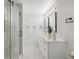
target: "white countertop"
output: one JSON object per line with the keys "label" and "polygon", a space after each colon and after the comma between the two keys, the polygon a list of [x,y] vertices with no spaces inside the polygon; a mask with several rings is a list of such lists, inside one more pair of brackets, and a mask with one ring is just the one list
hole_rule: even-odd
{"label": "white countertop", "polygon": [[40,35],[40,37],[49,42],[55,42],[53,41],[60,42],[64,42],[67,41],[62,39],[56,38],[56,40],[52,39],[54,38],[49,39],[48,36],[44,35]]}

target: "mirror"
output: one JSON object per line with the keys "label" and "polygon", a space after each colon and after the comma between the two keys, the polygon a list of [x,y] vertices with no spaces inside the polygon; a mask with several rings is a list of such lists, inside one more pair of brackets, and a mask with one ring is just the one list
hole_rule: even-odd
{"label": "mirror", "polygon": [[45,29],[44,29],[46,33],[48,30],[48,26],[50,26],[51,27],[53,31],[55,31],[56,34],[57,32],[57,13],[58,12],[55,11],[51,12],[46,18],[45,16],[44,22],[45,26],[44,24]]}

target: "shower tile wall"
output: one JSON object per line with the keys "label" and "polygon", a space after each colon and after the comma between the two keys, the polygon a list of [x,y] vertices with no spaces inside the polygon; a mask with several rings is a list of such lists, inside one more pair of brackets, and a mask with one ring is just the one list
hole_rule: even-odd
{"label": "shower tile wall", "polygon": [[[42,16],[38,15],[25,15],[24,13],[23,19],[24,17],[23,22],[23,57],[24,55],[23,59],[42,59],[42,57],[38,48],[37,43],[37,42],[39,38],[38,37],[40,28],[40,24],[41,26],[44,25],[40,23],[44,21],[43,20]],[[25,11],[24,10],[24,12],[25,12]]]}
{"label": "shower tile wall", "polygon": [[25,41],[27,42],[23,44],[26,45],[32,45],[38,43],[36,41],[38,40],[38,36],[40,28],[40,23],[42,27],[43,25],[41,23],[43,20],[42,16],[38,15],[24,15],[23,18],[24,16],[23,25],[23,39],[24,43]]}

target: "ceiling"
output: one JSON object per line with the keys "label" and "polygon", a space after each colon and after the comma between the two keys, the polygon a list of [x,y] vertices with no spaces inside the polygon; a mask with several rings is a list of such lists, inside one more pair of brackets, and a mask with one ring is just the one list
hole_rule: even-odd
{"label": "ceiling", "polygon": [[27,14],[44,14],[51,6],[52,5],[55,3],[55,0],[23,0],[23,12]]}

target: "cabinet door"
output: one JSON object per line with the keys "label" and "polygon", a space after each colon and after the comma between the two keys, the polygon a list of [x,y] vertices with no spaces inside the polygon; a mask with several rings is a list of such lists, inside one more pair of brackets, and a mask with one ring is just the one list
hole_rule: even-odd
{"label": "cabinet door", "polygon": [[66,46],[66,42],[55,42],[55,46],[54,49],[55,47],[54,53],[55,51],[54,55],[55,53],[55,59],[67,59],[67,53],[66,49],[67,51]]}
{"label": "cabinet door", "polygon": [[55,49],[56,45],[55,47],[55,42],[49,42],[48,47],[48,59],[55,59]]}
{"label": "cabinet door", "polygon": [[44,48],[43,52],[44,50],[44,59],[48,59],[48,42],[46,41],[44,41],[44,45],[43,50]]}
{"label": "cabinet door", "polygon": [[11,59],[19,59],[19,11],[16,5],[14,4],[12,5],[11,6]]}

